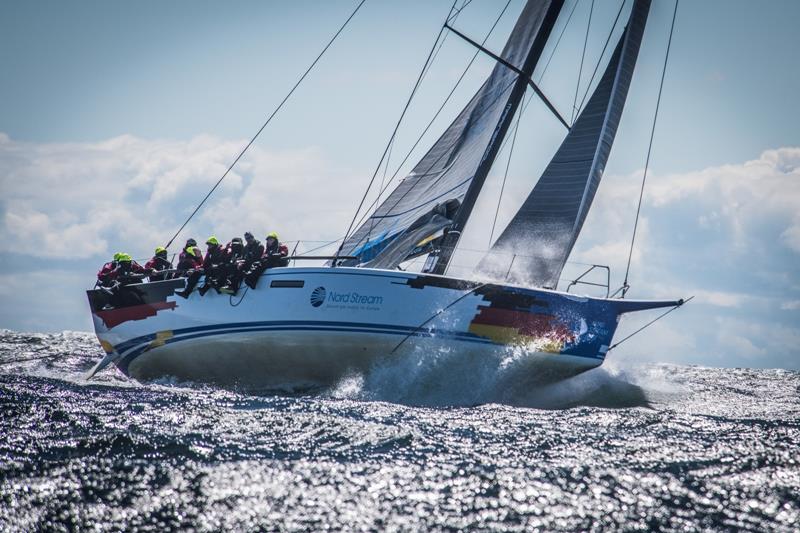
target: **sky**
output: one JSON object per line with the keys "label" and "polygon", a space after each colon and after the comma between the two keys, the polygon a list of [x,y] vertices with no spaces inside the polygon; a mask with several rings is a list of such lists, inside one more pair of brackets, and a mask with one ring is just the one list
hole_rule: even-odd
{"label": "sky", "polygon": [[[0,5],[0,234],[0,327],[25,331],[92,330],[85,294],[100,266],[120,249],[144,259],[169,239],[354,8],[356,1],[238,2],[2,1]],[[696,298],[621,346],[608,357],[623,361],[800,369],[800,108],[794,104],[800,85],[798,65],[800,2],[707,1],[680,2],[631,269],[629,298]],[[344,234],[452,1],[367,1],[344,32],[179,238],[278,232],[285,241],[303,238],[302,250]],[[587,262],[610,265],[614,289],[622,283],[673,8],[672,0],[655,0],[625,110],[599,192],[563,277],[576,276]],[[465,233],[451,273],[467,276],[490,242],[495,209],[499,209],[496,233],[508,222],[563,139],[564,130],[537,99],[529,93],[502,197],[500,193],[509,147],[501,152]],[[537,67],[534,78],[562,114],[570,115],[576,92],[583,96],[603,45],[621,1],[568,0],[554,32],[566,27],[547,67]],[[388,180],[472,58],[473,49],[452,33],[446,37],[401,126],[390,159]],[[398,176],[414,164],[463,106],[492,68],[492,60],[480,55]],[[506,2],[473,0],[453,24],[478,41],[484,37]],[[485,45],[499,53],[523,2],[513,0]],[[617,339],[654,316],[624,318]],[[585,38],[587,43],[583,72],[579,68]]]}

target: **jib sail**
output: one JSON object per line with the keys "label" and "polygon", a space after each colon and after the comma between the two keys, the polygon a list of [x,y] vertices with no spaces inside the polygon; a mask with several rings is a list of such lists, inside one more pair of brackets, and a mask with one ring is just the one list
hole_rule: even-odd
{"label": "jib sail", "polygon": [[626,28],[593,95],[523,205],[477,267],[479,273],[514,283],[550,288],[555,288],[562,270],[580,232],[600,182],[617,130],[636,62],[650,6],[650,0],[635,0]]}

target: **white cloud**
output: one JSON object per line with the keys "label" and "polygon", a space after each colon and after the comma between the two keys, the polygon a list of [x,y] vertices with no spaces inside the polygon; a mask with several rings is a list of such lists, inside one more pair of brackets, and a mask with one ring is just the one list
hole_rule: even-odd
{"label": "white cloud", "polygon": [[[141,139],[126,135],[100,142],[35,144],[13,141],[4,134],[0,139],[0,187],[3,193],[0,233],[5,248],[37,257],[86,258],[124,250],[145,258],[156,245],[165,243],[226,169],[245,141],[226,141],[203,135],[186,141]],[[290,238],[333,238],[345,229],[345,223],[355,206],[345,198],[355,178],[328,163],[320,150],[306,149],[271,152],[254,146],[225,180],[179,240],[191,235],[201,239],[214,232],[223,240],[250,230],[259,234],[274,230]]]}
{"label": "white cloud", "polygon": [[784,229],[776,237],[795,252],[800,252],[800,150],[797,146],[764,151],[758,159],[735,165],[726,165],[708,168],[701,171],[655,177],[650,182],[647,189],[647,200],[654,207],[670,206],[683,201],[693,201],[707,208],[698,221],[706,226],[720,219],[724,220],[732,230],[736,245],[749,244],[750,230],[766,219],[779,220]]}

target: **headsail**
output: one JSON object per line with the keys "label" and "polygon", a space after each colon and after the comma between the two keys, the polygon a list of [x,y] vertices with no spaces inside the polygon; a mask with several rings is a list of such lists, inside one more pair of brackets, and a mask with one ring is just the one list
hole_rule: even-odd
{"label": "headsail", "polygon": [[580,232],[600,182],[618,127],[637,58],[650,6],[650,0],[635,0],[627,26],[593,95],[527,199],[477,268],[478,272],[517,283],[550,288],[555,288],[562,270]]}
{"label": "headsail", "polygon": [[[340,254],[359,257],[359,263],[393,269],[426,237],[425,230],[434,233],[449,225],[462,209],[462,202],[469,191],[476,195],[485,176],[480,171],[486,164],[490,166],[524,91],[519,82],[520,75],[499,62],[489,77],[455,120],[411,172],[376,210],[343,244]],[[533,70],[563,4],[563,0],[528,0],[501,55],[503,59],[529,75]]]}

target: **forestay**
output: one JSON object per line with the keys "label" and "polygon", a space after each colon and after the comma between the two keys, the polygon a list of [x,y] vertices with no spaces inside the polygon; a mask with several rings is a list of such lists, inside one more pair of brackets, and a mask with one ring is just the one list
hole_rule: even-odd
{"label": "forestay", "polygon": [[524,285],[555,288],[562,270],[580,232],[600,182],[615,136],[635,66],[650,6],[650,0],[635,0],[627,26],[593,95],[527,199],[477,268],[478,273]]}
{"label": "forestay", "polygon": [[[493,151],[494,145],[502,140],[498,135],[498,126],[515,107],[510,100],[519,76],[515,71],[498,62],[489,77],[455,120],[411,172],[361,226],[345,242],[339,254],[360,258],[351,262],[384,268],[394,268],[415,248],[419,241],[447,227],[458,213],[463,199],[481,164]],[[541,32],[545,39],[552,29],[551,18],[546,16],[553,2],[549,0],[528,0],[500,56],[518,69],[530,67],[530,53]]]}

